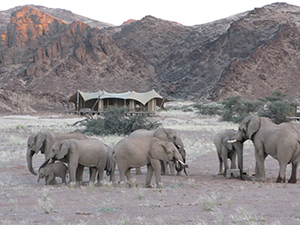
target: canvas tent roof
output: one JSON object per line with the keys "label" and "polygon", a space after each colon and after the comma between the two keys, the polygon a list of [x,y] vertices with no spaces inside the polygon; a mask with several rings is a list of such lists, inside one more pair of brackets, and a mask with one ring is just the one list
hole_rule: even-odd
{"label": "canvas tent roof", "polygon": [[76,103],[77,101],[77,95],[80,94],[85,102],[92,99],[106,99],[110,98],[127,99],[132,99],[140,102],[144,105],[149,101],[154,98],[157,98],[163,100],[163,97],[158,94],[155,90],[152,90],[148,92],[143,93],[139,93],[134,91],[130,91],[123,93],[109,93],[105,91],[100,91],[92,93],[88,93],[84,92],[78,90],[76,93],[71,96],[70,95],[69,101],[72,102]]}

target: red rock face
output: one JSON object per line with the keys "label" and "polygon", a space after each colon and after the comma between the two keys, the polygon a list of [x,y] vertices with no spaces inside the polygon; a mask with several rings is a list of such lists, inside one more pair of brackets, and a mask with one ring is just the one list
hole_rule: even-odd
{"label": "red rock face", "polygon": [[124,25],[129,24],[137,20],[134,19],[130,19],[126,21],[122,24]]}
{"label": "red rock face", "polygon": [[8,31],[2,35],[2,41],[6,46],[7,48],[12,47],[24,47],[28,44],[35,44],[36,39],[41,36],[50,31],[52,23],[62,24],[67,25],[64,22],[48,15],[32,7],[25,6],[21,8],[21,10],[16,12],[12,15],[10,24],[8,26]]}
{"label": "red rock face", "polygon": [[97,91],[101,89],[113,92],[123,92],[128,90],[147,91],[153,89],[153,79],[156,74],[153,66],[139,56],[132,54],[121,48],[109,37],[103,31],[78,21],[68,24],[60,20],[38,10],[33,7],[23,7],[18,11],[12,13],[11,20],[5,32],[1,34],[0,57],[0,88],[12,91],[24,91],[33,93],[59,93],[66,96],[79,89],[86,91]]}

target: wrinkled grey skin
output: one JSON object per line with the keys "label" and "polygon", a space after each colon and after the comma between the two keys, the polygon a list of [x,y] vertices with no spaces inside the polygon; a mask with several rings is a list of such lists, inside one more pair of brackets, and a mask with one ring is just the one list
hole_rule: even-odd
{"label": "wrinkled grey skin", "polygon": [[132,177],[130,173],[130,168],[136,168],[147,165],[147,174],[145,186],[148,187],[150,184],[153,173],[155,171],[156,182],[157,186],[162,186],[161,181],[161,168],[160,159],[167,162],[180,160],[183,164],[183,161],[182,157],[177,149],[173,143],[164,141],[153,137],[147,138],[135,138],[127,137],[118,142],[114,147],[113,157],[118,167],[120,175],[120,182],[124,182],[126,177],[130,184],[132,183]]}
{"label": "wrinkled grey skin", "polygon": [[[98,171],[98,183],[103,179],[103,174],[105,169],[110,173],[111,169],[110,160],[107,147],[99,140],[95,138],[80,140],[74,139],[70,139],[57,142],[53,145],[50,152],[44,162],[40,168],[42,168],[47,165],[50,160],[58,160],[63,161],[68,163],[68,167],[70,178],[70,182],[73,184],[80,179],[76,178],[78,174],[76,173],[78,166],[84,166],[92,168],[96,168]],[[94,177],[90,175],[90,182],[95,182]]]}
{"label": "wrinkled grey skin", "polygon": [[300,134],[296,128],[290,123],[282,123],[278,125],[273,123],[269,118],[262,117],[258,117],[254,115],[249,115],[240,123],[238,132],[236,136],[235,140],[240,141],[238,140],[248,139],[252,141],[254,145],[255,149],[256,166],[255,167],[255,179],[259,181],[266,181],[266,176],[264,162],[265,158],[270,155],[279,162],[279,174],[276,182],[285,182],[285,173],[286,167],[288,163],[292,163],[292,171],[291,176],[288,182],[291,183],[296,183],[297,181],[296,177],[297,167],[299,163],[300,159]]}
{"label": "wrinkled grey skin", "polygon": [[59,177],[62,179],[62,183],[65,184],[66,184],[66,179],[67,167],[64,163],[60,162],[56,162],[58,163],[54,163],[48,164],[44,167],[39,170],[38,173],[38,178],[37,182],[39,183],[40,179],[46,178],[45,179],[45,183],[46,185],[53,184],[54,180],[55,182],[55,177]]}
{"label": "wrinkled grey skin", "polygon": [[[231,140],[235,138],[237,130],[230,129],[228,130],[224,130],[219,132],[215,135],[213,140],[216,147],[219,161],[219,170],[218,174],[226,176],[226,172],[229,167],[227,158],[231,160],[231,164],[230,168],[232,169],[236,169],[236,158],[237,152],[236,150],[240,151],[242,150],[237,148],[239,148],[237,143],[228,143],[228,140]],[[224,164],[224,171],[223,168],[223,162]]]}
{"label": "wrinkled grey skin", "polygon": [[[184,145],[176,130],[164,128],[159,128],[155,130],[150,130],[140,129],[133,132],[128,137],[141,138],[155,137],[157,138],[164,141],[168,141],[173,143],[177,148],[183,159],[184,164],[186,161],[186,152],[184,148]],[[180,173],[184,168],[184,170],[186,174],[185,168],[180,164],[177,165],[172,162],[169,162],[170,167],[171,175],[175,175],[175,168],[177,172],[177,175],[180,175]],[[162,175],[167,174],[167,164],[165,163],[163,164],[162,165]],[[137,174],[141,174],[141,172],[140,168],[137,168],[136,171]]]}

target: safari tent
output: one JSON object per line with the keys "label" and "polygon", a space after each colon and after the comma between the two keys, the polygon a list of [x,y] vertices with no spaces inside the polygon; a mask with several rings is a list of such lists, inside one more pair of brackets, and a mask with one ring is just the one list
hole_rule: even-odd
{"label": "safari tent", "polygon": [[161,96],[154,90],[147,92],[143,93],[139,93],[134,91],[130,91],[123,93],[109,93],[105,91],[100,91],[92,93],[87,93],[79,90],[69,97],[69,102],[75,103],[75,113],[85,113],[90,112],[94,114],[103,112],[106,108],[111,106],[120,107],[125,107],[128,109],[128,113],[142,113],[155,114],[158,107],[164,108],[164,104],[167,100]]}

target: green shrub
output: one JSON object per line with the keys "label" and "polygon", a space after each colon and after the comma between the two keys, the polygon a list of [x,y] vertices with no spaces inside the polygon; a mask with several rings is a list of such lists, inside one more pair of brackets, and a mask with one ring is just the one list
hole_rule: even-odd
{"label": "green shrub", "polygon": [[270,95],[265,97],[266,98],[260,98],[259,100],[264,102],[266,103],[268,102],[283,101],[287,96],[288,95],[277,90],[275,91]]}
{"label": "green shrub", "polygon": [[237,123],[241,122],[249,113],[253,113],[258,111],[263,107],[264,103],[260,101],[251,101],[242,99],[241,96],[231,96],[227,98],[221,103],[222,103],[224,107],[221,116],[221,120],[224,121],[231,121]]}
{"label": "green shrub", "polygon": [[105,136],[106,135],[127,135],[135,130],[140,129],[147,129],[149,130],[158,128],[161,124],[150,120],[145,114],[137,114],[130,116],[126,116],[127,108],[108,108],[104,113],[103,117],[99,117],[95,119],[88,121],[82,124],[86,127],[82,133],[88,133],[92,134]]}
{"label": "green shrub", "polygon": [[258,116],[261,116],[270,118],[274,123],[278,124],[283,122],[287,122],[289,120],[288,118],[289,116],[293,116],[296,105],[297,104],[283,101],[274,101],[276,102],[272,102],[266,106],[266,108],[261,110],[258,114]]}
{"label": "green shrub", "polygon": [[240,123],[249,113],[257,113],[258,116],[262,116],[270,118],[273,122],[277,124],[288,121],[288,116],[294,116],[295,112],[295,107],[298,105],[290,100],[289,101],[287,95],[279,91],[275,91],[269,96],[264,97],[266,98],[261,98],[256,101],[250,101],[242,99],[241,96],[232,96],[225,99],[222,103],[224,107],[221,116],[221,121],[231,121],[236,123]]}

